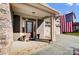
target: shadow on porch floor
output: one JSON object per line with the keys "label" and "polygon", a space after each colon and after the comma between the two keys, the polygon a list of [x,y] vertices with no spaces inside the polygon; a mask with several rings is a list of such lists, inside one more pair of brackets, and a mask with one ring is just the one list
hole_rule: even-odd
{"label": "shadow on porch floor", "polygon": [[30,39],[30,41],[36,41],[41,42],[50,43],[52,41],[49,39]]}

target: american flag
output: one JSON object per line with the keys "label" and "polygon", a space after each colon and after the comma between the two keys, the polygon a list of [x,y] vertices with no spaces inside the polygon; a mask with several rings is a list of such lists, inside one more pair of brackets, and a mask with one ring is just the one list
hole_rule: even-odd
{"label": "american flag", "polygon": [[61,33],[66,32],[73,32],[73,19],[77,17],[75,15],[72,11],[71,13],[60,16],[60,24],[61,28],[60,26]]}

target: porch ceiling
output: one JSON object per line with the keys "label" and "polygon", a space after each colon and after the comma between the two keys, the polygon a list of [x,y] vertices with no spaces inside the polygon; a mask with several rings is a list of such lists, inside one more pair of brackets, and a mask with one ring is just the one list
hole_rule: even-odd
{"label": "porch ceiling", "polygon": [[[12,6],[12,10],[15,12],[25,14],[25,15],[32,16],[40,18],[44,17],[49,16],[52,14],[48,12],[44,10],[40,9],[42,8],[37,8],[41,6],[35,7],[34,5],[36,4],[29,4],[25,3],[27,4],[23,3],[25,4],[21,3],[12,3],[11,6]],[[37,3],[37,5],[38,5],[38,4]]]}

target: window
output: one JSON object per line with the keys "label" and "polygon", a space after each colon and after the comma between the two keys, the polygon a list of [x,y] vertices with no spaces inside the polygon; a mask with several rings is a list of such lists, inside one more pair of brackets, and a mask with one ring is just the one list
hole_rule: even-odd
{"label": "window", "polygon": [[32,22],[27,22],[27,32],[32,32]]}

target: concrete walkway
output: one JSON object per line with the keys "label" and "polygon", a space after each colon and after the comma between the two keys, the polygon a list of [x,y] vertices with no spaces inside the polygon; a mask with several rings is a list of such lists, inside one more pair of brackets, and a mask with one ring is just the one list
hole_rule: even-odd
{"label": "concrete walkway", "polygon": [[73,53],[73,48],[71,47],[78,48],[79,48],[79,37],[67,35],[57,35],[57,39],[56,37],[57,41],[51,44],[50,45],[49,47],[38,52],[32,54],[35,55],[72,55]]}

